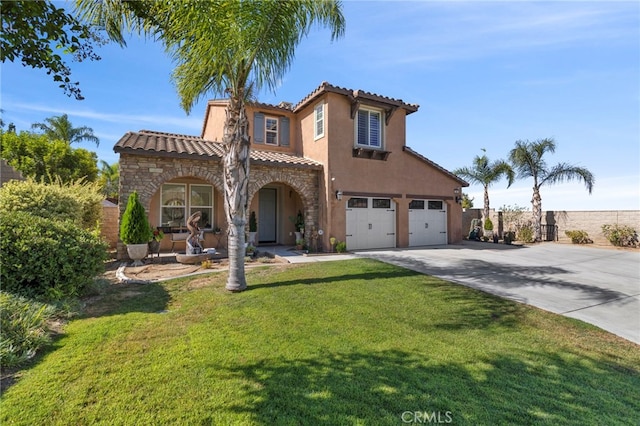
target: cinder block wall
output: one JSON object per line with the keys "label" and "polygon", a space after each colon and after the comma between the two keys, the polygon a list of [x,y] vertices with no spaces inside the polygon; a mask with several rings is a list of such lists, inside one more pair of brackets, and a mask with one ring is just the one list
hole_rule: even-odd
{"label": "cinder block wall", "polygon": [[602,232],[602,225],[609,224],[628,225],[640,232],[640,210],[620,210],[618,211],[549,211],[543,212],[543,223],[552,224],[556,224],[559,229],[559,241],[564,242],[570,242],[570,239],[565,235],[565,231],[570,230],[582,230],[586,231],[591,239],[598,244],[611,244],[604,236]]}
{"label": "cinder block wall", "polygon": [[[565,231],[570,230],[581,230],[586,231],[591,239],[597,244],[609,245],[610,243],[602,233],[602,225],[609,224],[614,224],[630,226],[640,232],[640,210],[604,210],[600,211],[543,211],[542,216],[542,225],[558,225],[558,242],[570,242],[570,239],[565,235]],[[463,214],[463,221],[462,225],[463,235],[468,236],[471,220],[482,217],[482,209],[467,209]],[[494,224],[494,231],[498,231],[502,237],[502,224],[499,223],[499,214],[494,209],[490,209],[490,217]],[[530,211],[524,214],[531,215]]]}

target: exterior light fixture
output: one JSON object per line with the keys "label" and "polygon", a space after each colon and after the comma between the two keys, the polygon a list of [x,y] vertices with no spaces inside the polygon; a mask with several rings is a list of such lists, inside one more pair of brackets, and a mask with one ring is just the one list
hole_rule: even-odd
{"label": "exterior light fixture", "polygon": [[337,190],[335,194],[336,195],[336,199],[338,200],[342,200],[342,198],[343,192],[341,190]]}
{"label": "exterior light fixture", "polygon": [[455,189],[454,187],[455,201],[456,203],[461,204],[462,202],[462,198],[460,195],[460,189],[456,187]]}

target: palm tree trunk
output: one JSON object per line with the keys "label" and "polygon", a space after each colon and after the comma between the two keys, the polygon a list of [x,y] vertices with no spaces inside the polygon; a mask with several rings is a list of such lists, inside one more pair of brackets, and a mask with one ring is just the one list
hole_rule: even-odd
{"label": "palm tree trunk", "polygon": [[486,184],[484,187],[484,196],[483,223],[484,223],[489,216],[489,211],[490,203],[488,190],[488,186]]}
{"label": "palm tree trunk", "polygon": [[224,195],[224,204],[228,227],[228,242],[229,274],[226,289],[232,291],[243,291],[247,287],[244,264],[245,250],[245,237],[246,215],[248,198],[250,142],[248,134],[248,123],[241,95],[231,96],[226,112],[223,141],[225,149],[225,154],[223,159]]}
{"label": "palm tree trunk", "polygon": [[534,186],[533,188],[532,207],[533,219],[534,241],[537,242],[541,241],[541,225],[542,217],[541,198],[540,191],[538,186]]}

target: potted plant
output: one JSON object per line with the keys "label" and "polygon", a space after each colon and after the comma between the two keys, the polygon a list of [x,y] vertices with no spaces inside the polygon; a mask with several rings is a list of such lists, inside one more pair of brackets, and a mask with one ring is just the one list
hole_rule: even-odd
{"label": "potted plant", "polygon": [[302,250],[304,247],[304,240],[302,239],[297,239],[296,242],[296,250]]}
{"label": "potted plant", "polygon": [[295,217],[293,216],[289,216],[289,219],[294,223],[295,229],[296,241],[303,239],[304,229],[305,224],[304,223],[304,218],[302,212],[299,210],[297,215]]}
{"label": "potted plant", "polygon": [[251,211],[249,221],[249,236],[248,240],[250,245],[254,245],[257,231],[257,221],[255,211]]}
{"label": "potted plant", "polygon": [[159,253],[160,245],[161,240],[164,238],[164,232],[160,229],[157,229],[153,230],[153,235],[152,240],[148,243],[149,245],[149,251],[152,253]]}
{"label": "potted plant", "polygon": [[147,256],[149,247],[148,244],[153,238],[153,233],[148,221],[144,207],[139,200],[137,192],[134,191],[129,197],[127,203],[120,226],[120,238],[124,244],[126,244],[129,257],[134,261],[133,266],[142,266],[141,260]]}

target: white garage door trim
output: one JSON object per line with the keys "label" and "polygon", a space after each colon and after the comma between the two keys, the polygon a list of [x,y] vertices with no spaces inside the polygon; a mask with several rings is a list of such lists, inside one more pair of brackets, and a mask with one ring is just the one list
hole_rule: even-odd
{"label": "white garage door trim", "polygon": [[346,204],[346,242],[348,250],[383,248],[392,248],[396,247],[396,205],[394,201],[389,198],[379,197],[351,197]]}
{"label": "white garage door trim", "polygon": [[445,245],[448,243],[447,232],[447,205],[443,200],[415,199],[410,202],[409,209],[409,246]]}

